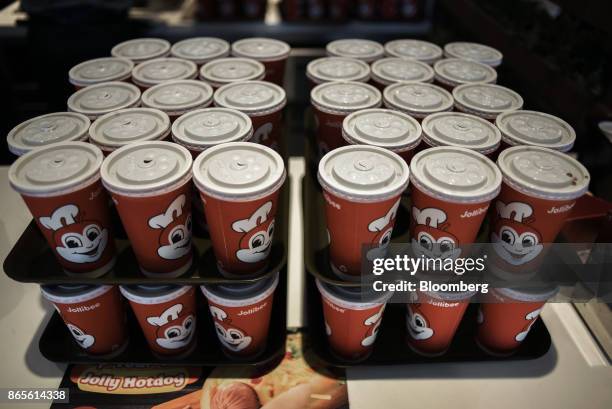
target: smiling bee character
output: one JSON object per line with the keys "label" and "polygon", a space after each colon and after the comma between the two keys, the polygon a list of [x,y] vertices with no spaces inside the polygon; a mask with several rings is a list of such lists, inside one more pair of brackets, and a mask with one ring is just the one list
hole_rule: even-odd
{"label": "smiling bee character", "polygon": [[[247,335],[243,330],[229,325],[231,321],[225,311],[218,307],[212,305],[209,307],[212,315],[215,320],[215,328],[220,342],[228,349],[234,352],[242,351],[250,345],[252,341],[252,337]],[[222,325],[223,322],[226,326]]]}
{"label": "smiling bee character", "polygon": [[246,263],[256,263],[266,259],[270,252],[274,232],[275,220],[269,217],[272,209],[272,202],[268,201],[260,207],[247,219],[237,221],[232,224],[232,229],[236,232],[244,234],[239,243],[239,249],[236,254],[237,259]]}
{"label": "smiling bee character", "polygon": [[414,224],[412,239],[412,249],[416,255],[423,255],[429,258],[455,258],[460,255],[461,249],[457,247],[458,239],[454,235],[447,231],[448,225],[446,222],[447,216],[445,212],[436,208],[429,208],[419,209],[412,206],[412,212]]}
{"label": "smiling bee character", "polygon": [[415,293],[411,293],[410,296],[412,302],[407,304],[406,328],[410,337],[415,340],[425,340],[431,338],[434,334],[434,330],[430,327],[425,315],[420,309],[421,303],[418,302],[418,297]]}
{"label": "smiling bee character", "polygon": [[80,264],[97,262],[100,258],[107,246],[109,234],[107,228],[102,228],[97,221],[87,220],[78,220],[79,209],[76,205],[68,204],[57,209],[48,217],[40,217],[39,222],[45,228],[53,231],[53,239],[56,245],[55,249],[61,257],[71,262]]}
{"label": "smiling bee character", "polygon": [[385,256],[386,250],[390,243],[396,218],[398,208],[400,204],[400,199],[398,199],[388,211],[385,216],[379,218],[368,224],[368,232],[376,233],[371,242],[372,248],[367,251],[367,259],[372,260],[376,258],[380,258]]}
{"label": "smiling bee character", "polygon": [[191,213],[185,211],[186,199],[186,195],[182,194],[175,198],[164,213],[151,218],[148,223],[151,228],[160,230],[158,254],[161,258],[171,260],[177,259],[183,257],[191,251],[192,226],[192,218]]}
{"label": "smiling bee character", "polygon": [[493,243],[493,248],[497,255],[510,264],[514,266],[525,264],[537,257],[541,252],[543,248],[540,233],[529,225],[533,220],[533,210],[528,204],[519,202],[512,202],[505,204],[500,201],[496,201],[496,209],[498,217],[494,224],[491,235],[491,239]]}
{"label": "smiling bee character", "polygon": [[183,312],[183,304],[176,304],[166,309],[159,317],[148,317],[147,322],[152,325],[158,327],[156,331],[156,343],[163,348],[173,350],[182,348],[189,345],[195,333],[196,321],[193,313],[189,311]]}
{"label": "smiling bee character", "polygon": [[74,338],[77,342],[81,348],[86,349],[90,348],[95,342],[95,337],[91,335],[85,333],[85,332],[75,325],[67,322],[67,326]]}

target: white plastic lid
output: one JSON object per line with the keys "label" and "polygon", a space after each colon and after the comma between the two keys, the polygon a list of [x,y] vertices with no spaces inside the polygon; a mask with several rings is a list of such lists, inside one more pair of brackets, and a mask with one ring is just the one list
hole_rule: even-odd
{"label": "white plastic lid", "polygon": [[379,90],[368,84],[352,81],[345,82],[329,82],[318,85],[311,90],[311,103],[320,110],[325,112],[345,114],[363,109],[379,107],[381,104],[381,94]]}
{"label": "white plastic lid", "polygon": [[458,58],[475,61],[494,67],[499,66],[502,62],[503,54],[494,48],[481,44],[469,42],[454,42],[444,45],[444,53],[447,58]]}
{"label": "white plastic lid", "polygon": [[566,154],[551,149],[531,146],[516,146],[504,150],[500,153],[497,162],[506,182],[516,189],[527,194],[546,199],[565,200],[575,199],[586,193],[590,180],[589,171],[580,163]]}
{"label": "white plastic lid", "polygon": [[170,120],[167,114],[162,111],[151,108],[129,108],[122,110],[114,111],[104,115],[97,119],[92,125],[89,130],[89,134],[91,142],[106,150],[113,150],[123,146],[129,144],[139,141],[163,140],[169,133],[170,129]]}
{"label": "white plastic lid", "polygon": [[324,282],[317,278],[316,283],[318,289],[322,296],[328,299],[339,307],[356,310],[373,308],[387,302],[392,296],[394,292],[374,292],[370,287],[365,288],[354,286],[339,286]]}
{"label": "white plastic lid", "polygon": [[130,301],[139,304],[149,305],[167,303],[180,297],[190,291],[194,287],[190,286],[184,286],[165,284],[141,284],[139,285],[123,285],[119,286],[120,291],[123,296]]}
{"label": "white plastic lid", "polygon": [[420,40],[406,39],[400,39],[385,43],[384,48],[386,55],[394,57],[410,58],[418,60],[428,64],[431,64],[441,58],[442,58],[442,49],[438,46],[432,43]]}
{"label": "white plastic lid", "polygon": [[404,58],[393,57],[391,58],[384,58],[377,61],[372,64],[372,78],[378,82],[387,85],[393,83],[405,81],[426,82],[431,82],[434,77],[434,71],[430,66],[422,62],[416,60],[412,60]]}
{"label": "white plastic lid", "polygon": [[145,87],[152,86],[164,82],[174,80],[195,78],[197,74],[197,65],[191,61],[175,58],[159,58],[143,62],[136,66],[132,72],[132,81],[136,84]]}
{"label": "white plastic lid", "polygon": [[232,57],[213,60],[207,63],[200,68],[200,78],[218,87],[230,83],[240,81],[259,80],[263,79],[265,72],[265,67],[261,62],[248,58],[239,58]]}
{"label": "white plastic lid", "polygon": [[212,100],[213,90],[211,86],[206,83],[196,80],[176,80],[162,83],[152,87],[143,92],[141,99],[143,106],[161,110],[171,115],[180,115],[187,111],[209,105]]}
{"label": "white plastic lid", "polygon": [[187,149],[175,143],[162,141],[149,141],[145,142],[136,142],[122,147],[111,153],[104,161],[100,171],[104,185],[109,191],[125,194],[147,195],[171,188],[177,184],[186,182],[191,176],[192,156]]}
{"label": "white plastic lid", "polygon": [[22,123],[13,128],[7,135],[7,141],[9,149],[14,154],[19,156],[28,152],[33,149],[54,143],[60,142],[84,140],[88,137],[88,130],[91,122],[86,116],[78,113],[70,112],[60,112],[43,115],[33,118]]}
{"label": "white plastic lid", "polygon": [[100,296],[113,289],[113,286],[109,285],[94,285],[72,284],[61,284],[57,285],[41,285],[41,293],[46,299],[53,303],[66,304],[81,303],[89,301]]}
{"label": "white plastic lid", "polygon": [[139,38],[126,41],[118,44],[112,48],[111,55],[115,57],[120,57],[129,59],[137,63],[147,60],[162,57],[167,55],[170,49],[170,43],[165,40],[157,38]]}
{"label": "white plastic lid", "polygon": [[324,188],[339,196],[360,201],[378,201],[393,197],[402,193],[407,188],[409,177],[409,168],[405,161],[398,155],[390,150],[375,146],[365,145],[349,145],[330,151],[320,160],[318,170],[318,180]]}
{"label": "white plastic lid", "polygon": [[91,119],[95,119],[100,116],[112,111],[137,106],[140,100],[141,94],[140,90],[135,85],[124,82],[108,82],[90,86],[82,89],[72,94],[67,101],[67,106],[70,111],[77,112],[86,115]]}
{"label": "white plastic lid", "polygon": [[325,82],[338,81],[353,81],[364,82],[368,80],[370,75],[370,66],[364,62],[353,58],[335,57],[322,57],[314,60],[308,63],[306,71],[308,77],[314,82],[318,84]]}
{"label": "white plastic lid", "polygon": [[523,105],[523,99],[518,93],[500,85],[476,83],[477,84],[466,84],[455,87],[452,93],[458,108],[464,111],[488,118],[494,119],[499,114],[506,111],[511,111],[521,109]]}
{"label": "white plastic lid", "polygon": [[467,203],[465,202],[477,203],[489,201],[498,195],[501,186],[502,176],[496,165],[485,156],[475,151],[460,147],[442,146],[423,150],[415,155],[410,163],[411,177],[411,183],[435,198],[452,202]]}
{"label": "white plastic lid", "polygon": [[367,109],[354,112],[346,117],[343,122],[343,137],[349,142],[353,144],[362,144],[383,147],[396,151],[403,150],[416,146],[421,141],[421,126],[415,119],[408,115],[398,111],[386,109]]}
{"label": "white plastic lid", "polygon": [[551,285],[547,287],[535,288],[524,287],[522,288],[493,288],[494,291],[505,297],[522,302],[544,302],[554,297],[559,292],[559,287]]}
{"label": "white plastic lid", "polygon": [[498,148],[501,140],[501,133],[493,124],[486,120],[473,115],[455,112],[442,112],[427,116],[422,122],[423,134],[423,138],[430,146],[457,146],[472,149],[484,154],[492,152]]}
{"label": "white plastic lid", "polygon": [[99,148],[89,143],[76,141],[77,142],[62,142],[33,150],[17,159],[11,166],[9,170],[9,180],[13,188],[22,194],[39,195],[43,194],[50,195],[66,192],[97,176],[103,159],[103,154]]}
{"label": "white plastic lid", "polygon": [[134,67],[134,63],[130,60],[125,58],[111,57],[107,57],[89,60],[81,63],[71,68],[69,72],[69,80],[74,85],[83,87],[104,82],[125,80],[131,76],[131,72]]}
{"label": "white plastic lid", "polygon": [[217,89],[214,95],[214,102],[216,106],[235,109],[250,115],[263,115],[280,110],[285,106],[287,101],[284,89],[277,85],[266,81],[245,81],[241,82],[227,84]]}
{"label": "white plastic lid", "polygon": [[191,38],[177,42],[171,48],[171,55],[174,57],[180,58],[192,61],[197,64],[200,65],[217,58],[225,57],[229,55],[230,47],[229,43],[223,39],[212,37],[197,37],[195,38]]}
{"label": "white plastic lid", "polygon": [[269,194],[279,188],[285,180],[286,174],[283,160],[277,152],[265,146],[248,142],[230,142],[211,147],[199,155],[193,163],[193,173],[194,181],[198,188],[209,195],[219,197],[225,200],[239,199],[264,196]]}
{"label": "white plastic lid", "polygon": [[493,67],[478,62],[455,58],[451,58],[438,61],[434,64],[434,68],[436,79],[440,82],[449,85],[454,86],[462,84],[479,82],[486,83],[495,83],[497,80],[497,72]]}
{"label": "white plastic lid", "polygon": [[504,141],[510,145],[527,145],[540,146],[549,148],[564,152],[568,151],[573,147],[576,137],[574,129],[566,122],[556,116],[534,111],[521,110],[503,113],[496,118],[496,125],[501,131]]}
{"label": "white plastic lid", "polygon": [[277,272],[269,277],[249,283],[217,284],[201,285],[200,288],[205,297],[210,301],[216,304],[231,307],[238,307],[256,304],[264,300],[273,294],[278,284],[279,273]]}
{"label": "white plastic lid", "polygon": [[233,56],[251,58],[258,60],[266,61],[282,59],[288,57],[291,49],[288,43],[276,39],[255,37],[253,38],[247,38],[234,42],[231,47]]}
{"label": "white plastic lid", "polygon": [[222,143],[248,140],[252,136],[253,130],[251,119],[245,114],[239,111],[231,109],[214,107],[215,108],[206,108],[193,111],[179,117],[172,125],[172,134],[174,141],[183,145],[189,148],[194,148],[199,150]]}
{"label": "white plastic lid", "polygon": [[381,58],[384,54],[384,47],[379,43],[374,41],[362,39],[342,39],[340,40],[333,41],[327,44],[326,49],[328,55],[342,57],[355,58],[367,62],[371,62]]}
{"label": "white plastic lid", "polygon": [[453,97],[449,92],[442,88],[432,84],[411,82],[413,83],[397,83],[387,86],[383,92],[383,98],[386,106],[395,109],[420,117],[433,113],[452,110],[453,104]]}

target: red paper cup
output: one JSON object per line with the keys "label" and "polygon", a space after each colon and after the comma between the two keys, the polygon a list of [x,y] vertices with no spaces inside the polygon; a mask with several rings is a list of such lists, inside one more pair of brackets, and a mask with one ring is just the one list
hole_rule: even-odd
{"label": "red paper cup", "polygon": [[62,285],[41,286],[42,295],[49,301],[53,303],[55,308],[64,321],[78,345],[88,353],[95,355],[115,355],[121,353],[128,341],[126,326],[126,316],[123,303],[117,287],[106,285],[102,286],[84,285]]}
{"label": "red paper cup", "polygon": [[260,62],[250,58],[239,58],[231,57],[229,58],[215,59],[203,65],[199,71],[199,78],[209,83],[215,90],[227,84],[239,82],[264,79],[265,75],[265,66]]}
{"label": "red paper cup", "polygon": [[472,114],[488,120],[495,124],[496,117],[504,112],[518,110],[522,108],[523,104],[523,99],[518,93],[502,86],[494,84],[487,84],[476,83],[460,85],[454,88],[452,94],[455,101],[455,109],[462,112]]}
{"label": "red paper cup", "polygon": [[254,132],[251,141],[271,148],[278,151],[282,140],[282,111],[287,102],[285,91],[277,85],[264,81],[247,81],[225,85],[214,93],[214,102],[216,106],[238,110],[248,115],[252,120]]}
{"label": "red paper cup", "polygon": [[262,271],[267,267],[272,244],[278,205],[279,190],[285,180],[286,174],[282,158],[275,152],[269,148],[249,142],[229,142],[207,149],[194,162],[193,169],[194,181],[200,193],[218,266],[221,272],[229,276],[256,274]]}
{"label": "red paper cup", "polygon": [[105,159],[101,169],[102,181],[111,194],[131,244],[142,273],[148,276],[163,277],[176,277],[186,272],[192,264],[193,255],[191,242],[192,232],[191,201],[191,174],[192,156],[186,148],[170,142],[156,141],[135,143],[116,150]]}
{"label": "red paper cup", "polygon": [[306,70],[306,74],[311,84],[311,88],[321,83],[336,81],[346,81],[367,82],[370,78],[370,66],[364,62],[353,58],[335,57],[325,57],[313,60],[308,63]]}
{"label": "red paper cup", "polygon": [[196,64],[191,61],[176,58],[165,57],[145,61],[137,65],[132,71],[132,82],[144,90],[158,84],[173,80],[178,80],[193,79],[197,77],[198,70]]}
{"label": "red paper cup", "polygon": [[536,146],[544,147],[562,152],[567,152],[571,150],[574,144],[576,138],[576,134],[573,128],[566,122],[561,119],[551,115],[534,111],[519,110],[502,113],[496,119],[496,126],[501,130],[502,141],[505,147],[521,145]]}
{"label": "red paper cup", "polygon": [[140,104],[141,92],[137,86],[124,82],[105,82],[84,88],[72,94],[67,101],[69,111],[83,114],[93,121],[105,114],[115,111],[128,108],[136,107]]}
{"label": "red paper cup", "polygon": [[320,156],[346,144],[342,136],[342,124],[345,117],[352,113],[363,109],[376,108],[381,105],[381,94],[375,87],[360,82],[349,81],[345,82],[331,82],[320,84],[311,90],[311,102],[315,116],[316,126],[316,142]]}
{"label": "red paper cup", "polygon": [[357,279],[361,271],[363,246],[368,245],[377,246],[367,251],[369,259],[370,254],[379,253],[389,244],[396,217],[401,195],[408,185],[409,172],[407,164],[400,156],[386,149],[364,145],[353,145],[336,149],[323,157],[319,163],[318,179],[324,191],[326,220],[330,240],[329,253],[331,266],[335,273],[344,279]]}
{"label": "red paper cup", "polygon": [[103,157],[102,152],[94,146],[83,142],[62,142],[33,150],[17,159],[9,170],[9,179],[12,187],[20,193],[61,266],[68,274],[86,277],[99,277],[112,269],[115,263],[115,248],[109,214],[108,198],[100,182],[99,170]]}
{"label": "red paper cup", "polygon": [[466,42],[453,42],[445,45],[444,48],[444,56],[447,58],[457,58],[474,61],[494,67],[501,65],[503,58],[502,53],[492,47],[476,43]]}
{"label": "red paper cup", "polygon": [[385,54],[390,57],[396,57],[414,59],[425,63],[429,65],[433,65],[438,60],[442,58],[442,49],[438,46],[432,43],[420,40],[406,39],[388,41],[384,46]]}
{"label": "red paper cup", "polygon": [[264,80],[274,83],[280,86],[283,85],[286,61],[292,48],[285,42],[269,38],[246,38],[233,43],[231,48],[233,56],[240,57],[251,58],[262,62],[265,67],[265,76]]}
{"label": "red paper cup", "polygon": [[438,86],[427,83],[412,82],[408,83],[397,83],[387,86],[383,92],[383,101],[386,108],[397,110],[412,116],[420,122],[427,116],[439,112],[451,111],[453,107],[453,97],[448,91]]}
{"label": "red paper cup", "polygon": [[542,291],[529,291],[507,288],[495,288],[490,291],[481,305],[478,315],[478,328],[476,338],[477,344],[486,352],[493,355],[508,355],[513,353],[527,336],[532,326],[536,321],[546,301],[556,295],[557,289],[546,289]]}
{"label": "red paper cup", "polygon": [[406,326],[408,335],[407,344],[412,350],[421,355],[428,356],[437,356],[445,354],[451,343],[471,298],[476,292],[454,293],[417,292],[410,294],[414,297],[407,306]]}
{"label": "red paper cup", "polygon": [[132,285],[120,287],[122,295],[128,299],[151,351],[160,358],[167,357],[185,356],[192,352],[196,345],[196,289],[192,286],[160,285]]}
{"label": "red paper cup", "polygon": [[248,284],[226,284],[201,286],[202,291],[208,301],[209,309],[213,319],[217,335],[223,350],[229,357],[254,358],[265,351],[267,340],[275,290],[278,284],[278,272],[271,277]]}
{"label": "red paper cup", "polygon": [[78,90],[88,86],[111,81],[129,81],[131,77],[131,73],[134,67],[134,63],[130,60],[125,58],[111,57],[105,57],[85,61],[71,68],[69,72],[69,81]]}
{"label": "red paper cup", "polygon": [[148,89],[142,94],[141,101],[143,107],[158,109],[166,113],[170,118],[173,123],[178,117],[194,110],[208,107],[212,102],[213,90],[211,86],[201,81],[195,80],[176,80],[162,83]]}
{"label": "red paper cup", "polygon": [[436,62],[433,67],[435,74],[435,82],[451,92],[457,86],[465,84],[478,83],[485,83],[494,84],[497,80],[497,73],[495,69],[490,66],[473,61],[456,58],[448,58]]}
{"label": "red paper cup", "polygon": [[157,109],[149,108],[129,108],[108,113],[98,118],[89,129],[89,138],[91,143],[99,147],[106,157],[118,148],[137,142],[150,141],[158,141],[167,139],[170,133],[171,122],[167,114]]}
{"label": "red paper cup", "polygon": [[490,261],[503,271],[513,273],[529,273],[536,270],[544,255],[545,251],[543,244],[554,242],[556,237],[579,197],[587,192],[590,179],[587,169],[577,161],[563,153],[540,147],[516,146],[505,150],[499,155],[497,163],[503,176],[503,182],[501,191],[495,202],[495,210],[492,214],[490,240],[494,245]]}
{"label": "red paper cup", "polygon": [[335,56],[339,57],[354,58],[369,63],[376,61],[384,56],[384,47],[379,43],[374,41],[361,39],[342,39],[340,40],[332,41],[326,45],[326,51],[329,56]]}
{"label": "red paper cup", "polygon": [[442,112],[430,115],[423,119],[421,124],[423,129],[423,140],[428,147],[445,146],[455,146],[470,149],[492,158],[498,150],[500,145],[501,135],[499,129],[488,121],[474,115],[454,112]]}
{"label": "red paper cup", "polygon": [[456,147],[437,147],[424,150],[414,156],[410,166],[410,174],[412,201],[410,231],[412,239],[412,248],[416,256],[422,255],[428,258],[455,258],[460,256],[462,249],[457,246],[474,243],[491,201],[499,192],[502,178],[499,170],[494,163],[483,155],[468,149]]}
{"label": "red paper cup", "polygon": [[60,142],[81,141],[86,141],[88,137],[88,131],[91,121],[84,115],[72,112],[58,112],[44,115],[33,118],[19,124],[10,131],[7,136],[7,142],[9,150],[15,155],[20,156],[32,150],[52,144]]}
{"label": "red paper cup", "polygon": [[404,159],[408,166],[421,140],[421,126],[415,119],[406,114],[396,111],[385,109],[366,109],[349,114],[343,121],[343,137],[347,143],[355,145],[371,145],[386,148],[396,153]]}
{"label": "red paper cup", "polygon": [[163,39],[155,38],[139,38],[126,41],[118,44],[111,49],[111,55],[114,57],[126,58],[134,62],[134,64],[138,64],[144,61],[167,56],[169,53],[171,46],[169,42]]}
{"label": "red paper cup", "polygon": [[230,44],[226,41],[222,39],[213,37],[196,37],[180,41],[172,45],[170,52],[171,56],[191,61],[200,66],[215,59],[223,58],[229,56],[230,50]]}
{"label": "red paper cup", "polygon": [[322,298],[323,311],[326,333],[331,352],[340,358],[347,361],[358,361],[366,359],[371,354],[382,320],[386,304],[392,293],[365,293],[358,287],[342,287],[326,283],[316,278],[316,283]]}
{"label": "red paper cup", "polygon": [[395,57],[381,59],[373,63],[371,67],[372,73],[372,83],[382,92],[386,86],[396,83],[409,81],[429,83],[433,82],[434,72],[431,66],[419,61]]}

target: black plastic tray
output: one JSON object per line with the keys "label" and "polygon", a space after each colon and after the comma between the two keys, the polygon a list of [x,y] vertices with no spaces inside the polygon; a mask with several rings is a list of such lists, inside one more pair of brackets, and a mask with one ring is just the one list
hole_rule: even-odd
{"label": "black plastic tray", "polygon": [[306,295],[308,325],[307,329],[314,353],[321,359],[329,364],[337,367],[366,366],[381,366],[409,364],[462,362],[512,361],[531,360],[539,358],[547,353],[551,346],[551,337],[542,319],[537,320],[531,328],[528,336],[515,353],[506,357],[499,357],[487,354],[478,347],[474,340],[476,332],[476,317],[478,305],[473,303],[469,305],[449,349],[444,355],[437,357],[426,357],[413,352],[406,343],[407,332],[405,327],[406,317],[405,304],[388,304],[385,311],[372,354],[365,360],[357,362],[350,362],[342,360],[330,352],[324,326],[321,298],[315,284],[313,275],[308,274],[306,282],[307,288]]}
{"label": "black plastic tray", "polygon": [[246,360],[242,359],[238,360],[230,358],[224,354],[218,340],[206,301],[198,288],[196,292],[197,296],[197,332],[196,336],[197,344],[195,350],[189,355],[178,358],[159,358],[152,354],[148,346],[137,321],[130,307],[126,305],[128,316],[127,325],[129,336],[129,341],[124,351],[114,357],[108,358],[87,354],[78,345],[57,312],[54,313],[44,330],[39,341],[39,349],[44,357],[52,362],[82,364],[105,363],[154,364],[173,364],[203,366],[266,366],[283,356],[285,351],[286,329],[286,299],[287,295],[286,266],[280,271],[278,287],[275,292],[267,345],[263,353],[255,358]]}
{"label": "black plastic tray", "polygon": [[3,267],[6,274],[13,280],[26,283],[57,284],[75,283],[86,284],[111,284],[166,283],[192,285],[211,283],[256,281],[265,278],[278,271],[286,264],[289,214],[289,181],[288,178],[280,192],[277,220],[277,229],[273,239],[269,266],[265,272],[255,277],[226,278],[218,270],[210,239],[207,234],[194,227],[194,262],[192,268],[178,278],[154,277],[146,277],[140,271],[134,254],[116,213],[113,221],[118,257],[117,264],[113,270],[101,277],[93,278],[67,275],[62,269],[33,219],[29,224],[6,258]]}

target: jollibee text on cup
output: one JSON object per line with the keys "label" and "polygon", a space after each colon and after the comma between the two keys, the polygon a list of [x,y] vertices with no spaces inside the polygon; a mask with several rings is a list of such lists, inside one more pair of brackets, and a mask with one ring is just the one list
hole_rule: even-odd
{"label": "jollibee text on cup", "polygon": [[320,157],[333,150],[346,144],[342,136],[343,119],[351,113],[359,110],[380,107],[382,100],[380,91],[371,85],[353,81],[344,82],[331,82],[320,84],[313,88],[310,95],[315,119],[315,133],[317,147]]}
{"label": "jollibee text on cup", "polygon": [[275,290],[278,284],[278,272],[272,276],[266,279],[259,280],[254,283],[242,284],[203,285],[201,289],[207,300],[210,313],[213,319],[217,337],[225,353],[230,357],[243,358],[252,358],[262,353],[266,347],[269,330]]}
{"label": "jollibee text on cup", "polygon": [[430,293],[417,291],[411,294],[411,302],[406,305],[407,311],[406,321],[407,337],[406,341],[411,349],[420,354],[427,356],[435,356],[444,354],[448,350],[456,331],[463,317],[465,311],[474,293]]}
{"label": "jollibee text on cup", "polygon": [[286,62],[291,50],[289,44],[279,40],[268,38],[247,38],[232,43],[232,55],[239,57],[243,57],[252,58],[259,61],[264,64],[266,73],[264,79],[277,85],[281,86],[283,85]]}
{"label": "jollibee text on cup", "polygon": [[86,353],[94,355],[107,355],[121,352],[128,340],[126,328],[126,317],[123,301],[116,286],[58,285],[50,286],[41,286],[42,296],[52,303],[62,318],[76,342]]}
{"label": "jollibee text on cup", "polygon": [[287,102],[286,93],[280,86],[266,81],[246,81],[224,85],[215,91],[214,98],[215,106],[239,110],[248,115],[251,119],[254,131],[251,141],[271,148],[277,151],[280,150],[283,137],[282,132],[282,120],[283,110]]}
{"label": "jollibee text on cup", "polygon": [[578,198],[587,192],[590,179],[590,175],[584,166],[564,153],[545,148],[526,146],[516,146],[505,150],[499,155],[497,163],[503,175],[503,182],[500,194],[494,202],[494,207],[491,213],[491,225],[490,240],[493,244],[493,253],[490,261],[503,271],[518,274],[528,274],[538,269],[546,253],[545,244],[554,242],[565,221],[570,214]]}
{"label": "jollibee text on cup", "polygon": [[192,264],[193,254],[191,242],[192,232],[191,197],[192,193],[191,178],[192,157],[188,150],[182,146],[169,142],[158,141],[135,143],[116,150],[105,159],[101,169],[103,183],[111,195],[129,239],[142,273],[149,276],[176,277],[186,272]]}
{"label": "jollibee text on cup", "polygon": [[153,285],[120,286],[122,295],[128,299],[151,351],[157,356],[166,357],[189,354],[196,345],[196,288],[192,286]]}
{"label": "jollibee text on cup", "polygon": [[532,327],[537,321],[546,302],[556,294],[557,288],[536,292],[524,292],[519,289],[495,288],[485,295],[485,300],[480,305],[477,317],[477,326],[476,341],[479,346],[488,353],[494,355],[509,355],[516,351],[527,337]]}
{"label": "jollibee text on cup", "polygon": [[329,234],[329,252],[331,268],[339,277],[356,280],[361,272],[363,245],[375,246],[366,255],[369,259],[371,254],[378,254],[387,247],[390,241],[400,202],[401,195],[408,185],[409,168],[400,156],[386,149],[367,145],[352,145],[336,149],[323,157],[319,163],[318,179],[323,189],[327,230]]}
{"label": "jollibee text on cup", "polygon": [[279,201],[279,191],[286,177],[283,161],[279,154],[267,147],[249,142],[229,142],[208,149],[201,153],[194,162],[193,168],[194,180],[204,204],[204,211],[218,267],[223,274],[228,276],[251,275],[262,272],[268,264],[277,222],[276,217]]}
{"label": "jollibee text on cup", "polygon": [[346,361],[360,361],[368,358],[372,351],[379,331],[387,301],[392,294],[388,293],[370,295],[368,300],[360,287],[341,287],[326,283],[317,279],[316,284],[321,296],[322,301],[325,330],[330,349],[333,354]]}
{"label": "jollibee text on cup", "polygon": [[428,258],[455,258],[460,256],[463,249],[458,246],[474,243],[491,201],[499,192],[502,178],[499,170],[492,161],[477,152],[457,147],[437,147],[423,150],[414,156],[410,168],[410,173],[412,200],[410,230],[412,248],[417,256],[423,255]]}
{"label": "jollibee text on cup", "polygon": [[107,196],[100,180],[99,171],[103,156],[99,148],[84,142],[64,142],[33,150],[16,160],[9,170],[9,179],[12,187],[19,192],[59,263],[68,274],[90,277],[99,277],[112,269],[115,263],[115,246],[110,219]]}

